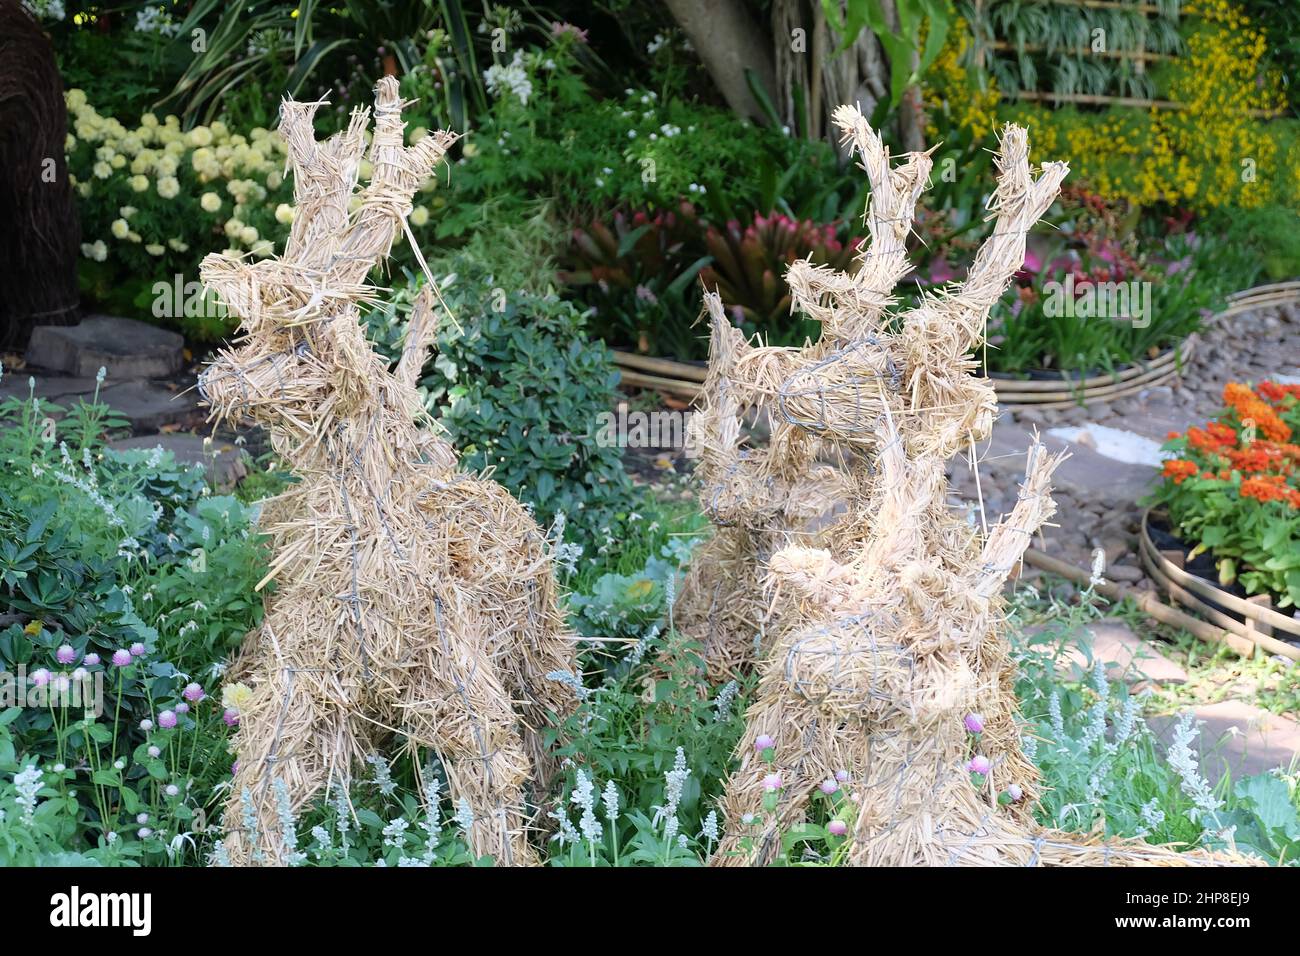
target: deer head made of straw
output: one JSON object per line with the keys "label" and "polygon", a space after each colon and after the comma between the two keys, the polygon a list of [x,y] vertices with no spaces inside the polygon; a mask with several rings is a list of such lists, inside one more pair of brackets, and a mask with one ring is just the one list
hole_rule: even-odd
{"label": "deer head made of straw", "polygon": [[[1025,130],[1007,126],[996,159],[998,182],[990,204],[994,226],[963,282],[922,297],[918,307],[892,316],[893,289],[908,269],[904,243],[931,167],[928,154],[912,153],[898,166],[857,109],[841,106],[834,118],[861,160],[873,188],[867,219],[871,237],[851,274],[796,261],[788,277],[796,307],[822,322],[821,339],[803,348],[751,347],[728,321],[717,296],[705,295],[713,332],[707,400],[696,421],[705,507],[730,536],[737,575],[692,568],[694,587],[695,622],[760,617],[766,625],[757,654],[743,628],[721,628],[711,647],[732,663],[756,658],[760,681],[723,802],[727,831],[712,862],[723,866],[767,863],[780,850],[782,834],[807,820],[812,795],[828,779],[851,799],[845,859],[863,865],[1203,863],[1239,859],[1177,852],[1135,841],[1101,841],[1041,830],[1030,817],[1037,772],[1021,750],[1010,655],[1002,637],[1001,588],[1034,534],[1055,512],[1048,483],[1061,458],[1032,445],[1018,503],[984,536],[947,508],[945,462],[989,435],[997,405],[991,382],[972,373],[989,312],[1023,262],[1027,231],[1050,206],[1068,169],[1052,162],[1033,176]],[[829,489],[837,482],[843,510],[808,535],[791,509],[821,508],[803,488]],[[771,443],[762,451],[742,449],[737,413],[748,406],[767,410],[774,423]],[[979,777],[968,770],[975,753],[963,718],[982,715]],[[997,799],[1014,785],[1024,798],[1010,803]],[[834,480],[818,472],[827,457],[836,467]]]}
{"label": "deer head made of straw", "polygon": [[226,810],[224,852],[234,864],[286,862],[295,851],[280,822],[285,804],[296,813],[325,788],[346,787],[353,770],[381,743],[395,736],[436,752],[447,775],[452,800],[471,809],[470,849],[504,864],[534,864],[525,791],[530,781],[544,786],[551,767],[540,736],[552,717],[573,710],[572,691],[547,675],[576,672],[574,644],[563,624],[543,535],[529,513],[498,484],[458,472],[456,455],[423,412],[415,386],[436,326],[436,291],[430,282],[415,303],[401,360],[394,371],[368,344],[360,324],[359,305],[376,294],[365,278],[385,258],[411,209],[411,199],[456,138],[443,131],[405,147],[396,79],[379,81],[369,158],[373,173],[351,214],[370,110],[354,110],[347,130],[317,143],[311,122],[320,103],[283,102],[280,129],[289,145],[297,213],[282,256],[254,262],[213,254],[203,260],[202,278],[242,320],[239,345],[218,355],[199,383],[214,418],[246,417],[263,426],[299,481],[265,505],[262,524],[275,556],[263,584],[276,580],[261,628],[249,635],[226,680],[248,680],[254,692],[242,710],[234,745],[239,757]]}

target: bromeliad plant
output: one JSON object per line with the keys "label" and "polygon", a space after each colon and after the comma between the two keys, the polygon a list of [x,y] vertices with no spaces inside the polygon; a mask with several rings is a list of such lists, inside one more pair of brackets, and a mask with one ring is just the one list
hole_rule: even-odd
{"label": "bromeliad plant", "polygon": [[701,274],[706,287],[715,289],[739,319],[746,334],[761,333],[776,345],[798,345],[817,334],[817,323],[809,318],[791,315],[791,293],[785,279],[786,269],[798,259],[806,259],[814,264],[842,271],[848,268],[860,240],[842,241],[843,224],[838,221],[819,225],[810,220],[799,221],[779,212],[766,216],[756,212],[749,226],[732,219],[723,227],[709,226],[704,240],[713,261]]}
{"label": "bromeliad plant", "polygon": [[1300,604],[1300,473],[1300,446],[1292,441],[1300,426],[1300,386],[1264,382],[1253,389],[1242,383],[1229,383],[1224,390],[1225,411],[1205,428],[1190,427],[1185,434],[1172,433],[1165,446],[1177,455],[1164,463],[1163,479],[1150,500],[1167,508],[1170,524],[1190,547],[1189,560],[1207,552],[1213,557],[1222,585],[1239,584],[1247,594],[1273,594],[1281,608]]}
{"label": "bromeliad plant", "polygon": [[612,344],[633,346],[637,351],[690,356],[697,348],[692,327],[699,310],[692,284],[711,260],[701,242],[702,225],[693,204],[683,199],[674,210],[615,212],[608,224],[598,219],[573,230],[569,255],[573,267],[559,276],[563,281],[578,288],[582,297],[594,308],[593,329]]}

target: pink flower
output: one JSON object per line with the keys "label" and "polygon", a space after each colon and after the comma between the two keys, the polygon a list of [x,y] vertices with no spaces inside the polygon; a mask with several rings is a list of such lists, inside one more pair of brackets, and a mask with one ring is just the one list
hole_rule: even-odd
{"label": "pink flower", "polygon": [[190,709],[188,704],[183,701],[176,704],[173,708],[177,714],[183,714],[188,713]]}
{"label": "pink flower", "polygon": [[849,771],[842,769],[836,771],[835,778],[838,782],[843,783],[847,782],[850,778]]}
{"label": "pink flower", "polygon": [[836,819],[829,822],[827,829],[830,834],[836,836],[844,836],[847,832],[847,824],[842,820]]}
{"label": "pink flower", "polygon": [[834,779],[828,778],[819,785],[822,792],[827,795],[833,794],[839,790],[839,785]]}
{"label": "pink flower", "polygon": [[146,651],[145,644],[137,642],[130,646],[129,652],[132,657],[140,657],[145,655]]}
{"label": "pink flower", "polygon": [[55,656],[57,661],[62,664],[69,664],[74,662],[76,658],[76,651],[69,645],[65,644],[57,648]]}
{"label": "pink flower", "polygon": [[1023,796],[1023,789],[1017,784],[1013,783],[1008,786],[1006,793],[1011,802],[1018,802]]}
{"label": "pink flower", "polygon": [[231,772],[232,776],[238,773],[240,766],[240,762],[241,761],[237,760],[233,763]]}
{"label": "pink flower", "polygon": [[205,693],[200,685],[194,681],[185,686],[181,695],[188,701],[193,702],[198,702],[204,698]]}
{"label": "pink flower", "polygon": [[130,651],[123,649],[118,649],[113,654],[111,659],[114,666],[120,667],[124,667],[131,663],[132,657]]}
{"label": "pink flower", "polygon": [[551,30],[552,36],[558,38],[567,35],[572,36],[577,42],[586,43],[588,38],[587,31],[579,28],[575,25],[565,22],[552,21],[551,26]]}
{"label": "pink flower", "polygon": [[775,747],[775,740],[771,735],[763,734],[757,737],[754,744],[756,752],[761,753]]}
{"label": "pink flower", "polygon": [[100,662],[100,658],[98,654],[94,653],[88,653],[83,660],[83,664],[87,666],[97,666]]}
{"label": "pink flower", "polygon": [[48,669],[40,668],[30,674],[30,680],[34,685],[39,687],[47,685],[51,679],[51,673]]}
{"label": "pink flower", "polygon": [[981,715],[973,713],[968,713],[964,719],[964,727],[972,734],[979,734],[983,732],[984,728],[984,721]]}
{"label": "pink flower", "polygon": [[158,715],[158,726],[165,729],[173,728],[177,726],[178,720],[176,713],[172,710],[163,710]]}
{"label": "pink flower", "polygon": [[992,766],[989,761],[985,756],[976,754],[967,764],[966,768],[969,772],[983,775],[987,775]]}
{"label": "pink flower", "polygon": [[781,789],[782,785],[781,777],[777,774],[769,774],[764,777],[762,783],[763,787],[769,792],[773,792]]}
{"label": "pink flower", "polygon": [[239,716],[238,711],[234,708],[228,708],[223,712],[222,719],[229,726],[234,727],[239,724]]}

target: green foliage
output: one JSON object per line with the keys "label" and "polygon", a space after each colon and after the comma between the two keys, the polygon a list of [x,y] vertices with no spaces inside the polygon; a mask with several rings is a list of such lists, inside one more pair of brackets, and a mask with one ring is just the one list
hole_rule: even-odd
{"label": "green foliage", "polygon": [[[1100,616],[1102,601],[1089,589],[1071,603],[1041,598],[1029,587],[1020,592],[1013,614],[1012,640],[1019,671],[1016,689],[1027,724],[1021,742],[1042,773],[1038,817],[1043,824],[1085,834],[1103,825],[1107,835],[1144,838],[1150,842],[1223,848],[1231,842],[1245,852],[1256,852],[1274,862],[1293,862],[1300,825],[1300,800],[1295,779],[1277,772],[1231,782],[1226,776],[1215,788],[1202,775],[1193,743],[1199,731],[1189,711],[1177,721],[1167,749],[1159,745],[1146,720],[1145,698],[1131,696],[1123,683],[1112,681],[1102,661],[1092,659],[1086,627]],[[1065,656],[1074,646],[1084,651],[1084,666]]]}
{"label": "green foliage", "polygon": [[[104,406],[82,403],[54,421],[63,410],[30,397],[0,402],[0,602],[0,669],[7,683],[0,690],[0,787],[0,864],[55,864],[155,865],[199,860],[217,783],[229,772],[228,731],[217,703],[203,693],[200,682],[260,619],[263,607],[252,586],[264,571],[265,558],[257,539],[248,533],[252,514],[235,499],[211,496],[200,467],[182,467],[163,449],[118,451],[103,446],[104,430],[116,423]],[[22,774],[40,805],[9,812],[19,790],[5,788],[14,774]]]}
{"label": "green foliage", "polygon": [[[463,467],[475,471],[493,469],[493,477],[533,507],[544,526],[563,513],[569,526],[607,550],[617,542],[634,502],[631,481],[624,471],[618,448],[598,445],[599,416],[614,407],[617,376],[604,345],[587,339],[583,312],[553,294],[505,288],[475,260],[465,254],[443,262],[439,288],[446,310],[440,310],[436,352],[420,383],[427,404],[459,450]],[[392,357],[397,356],[409,306],[401,303],[376,309],[368,318],[372,340]],[[407,303],[417,293],[417,282],[402,297]]]}

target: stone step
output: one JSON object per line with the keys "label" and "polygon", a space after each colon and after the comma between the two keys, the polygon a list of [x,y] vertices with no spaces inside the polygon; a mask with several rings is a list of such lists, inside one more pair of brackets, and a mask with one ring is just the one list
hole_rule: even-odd
{"label": "stone step", "polygon": [[217,440],[205,444],[205,439],[200,435],[184,432],[174,432],[165,434],[136,436],[111,442],[109,447],[119,450],[145,449],[149,450],[159,446],[173,453],[178,462],[189,464],[196,463],[215,470],[215,484],[220,488],[227,489],[233,486],[247,474],[241,450],[231,443]]}
{"label": "stone step", "polygon": [[180,334],[135,320],[113,316],[93,315],[74,326],[38,326],[33,330],[26,356],[27,364],[76,376],[95,376],[102,366],[111,380],[162,378],[174,375],[182,369],[184,341]]}
{"label": "stone step", "polygon": [[66,406],[82,396],[88,401],[94,394],[97,383],[95,377],[74,377],[24,370],[6,372],[0,384],[0,399],[15,397],[25,400],[33,395],[45,402]]}
{"label": "stone step", "polygon": [[[1052,483],[1054,488],[1094,499],[1099,497],[1117,504],[1129,505],[1145,495],[1158,471],[1150,465],[1125,462],[1104,455],[1084,444],[1069,442],[1056,435],[1040,432],[1040,441],[1049,452],[1069,451],[1070,456],[1055,472]],[[982,474],[986,465],[998,465],[1004,470],[1010,467],[1023,468],[1026,451],[1032,441],[1033,427],[1018,423],[1009,416],[1003,416],[996,423],[988,440],[976,446],[976,454],[981,463]]]}
{"label": "stone step", "polygon": [[100,400],[113,408],[129,421],[133,432],[138,433],[158,432],[165,426],[186,423],[199,413],[197,395],[193,390],[173,392],[160,385],[145,381],[131,381],[103,388],[100,393]]}

